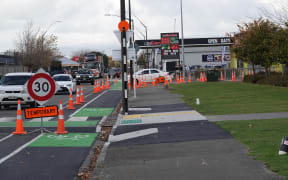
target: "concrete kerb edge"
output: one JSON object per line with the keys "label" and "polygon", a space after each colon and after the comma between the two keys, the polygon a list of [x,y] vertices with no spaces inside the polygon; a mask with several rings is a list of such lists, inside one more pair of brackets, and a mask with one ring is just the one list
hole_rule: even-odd
{"label": "concrete kerb edge", "polygon": [[94,155],[94,149],[99,146],[104,146],[104,142],[100,139],[100,136],[97,136],[95,139],[95,140],[93,144],[90,148],[89,153],[86,157],[79,169],[78,172],[73,179],[74,180],[79,180],[80,176],[77,176],[82,173],[87,173],[89,171],[89,167],[91,160],[91,159]]}

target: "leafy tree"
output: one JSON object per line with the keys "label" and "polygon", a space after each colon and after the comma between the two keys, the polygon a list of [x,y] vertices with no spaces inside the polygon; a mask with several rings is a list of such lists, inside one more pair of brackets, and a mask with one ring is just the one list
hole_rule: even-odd
{"label": "leafy tree", "polygon": [[235,43],[232,47],[232,51],[234,51],[237,57],[245,62],[252,64],[254,72],[254,65],[260,65],[265,66],[266,70],[275,62],[277,62],[277,51],[273,48],[277,47],[277,43],[275,43],[276,33],[279,31],[280,27],[274,23],[273,23],[268,20],[264,20],[261,18],[249,23],[245,23],[244,25],[238,25],[239,33],[233,37]]}

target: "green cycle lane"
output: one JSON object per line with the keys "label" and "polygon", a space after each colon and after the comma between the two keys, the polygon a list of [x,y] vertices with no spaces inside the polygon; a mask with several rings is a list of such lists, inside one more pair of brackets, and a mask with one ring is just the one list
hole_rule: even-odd
{"label": "green cycle lane", "polygon": [[113,112],[114,108],[84,108],[82,109],[73,116],[74,117],[95,117],[108,116]]}
{"label": "green cycle lane", "polygon": [[98,135],[97,133],[71,133],[67,134],[59,135],[52,133],[47,133],[49,134],[45,134],[35,141],[28,146],[31,147],[90,147],[93,143],[95,139]]}

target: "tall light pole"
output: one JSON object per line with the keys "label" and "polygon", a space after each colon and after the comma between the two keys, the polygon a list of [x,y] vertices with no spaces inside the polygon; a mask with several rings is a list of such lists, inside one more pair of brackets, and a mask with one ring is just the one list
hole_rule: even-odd
{"label": "tall light pole", "polygon": [[183,25],[183,19],[182,4],[182,0],[180,0],[181,15],[181,27],[182,41],[181,40],[182,44],[182,55],[183,69],[182,68],[183,72],[184,78],[185,76],[185,66],[184,51],[184,40]]}
{"label": "tall light pole", "polygon": [[[145,29],[146,35],[145,43],[147,43],[148,38],[147,35],[148,37],[147,32],[147,27],[134,13],[134,15],[136,18]],[[148,48],[146,48],[146,56],[145,60],[147,60],[148,60]],[[147,58],[147,59],[146,59],[146,58]]]}

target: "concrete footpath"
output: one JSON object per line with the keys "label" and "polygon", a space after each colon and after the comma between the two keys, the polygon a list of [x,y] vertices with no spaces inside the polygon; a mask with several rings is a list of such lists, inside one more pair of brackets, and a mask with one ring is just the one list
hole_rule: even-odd
{"label": "concrete footpath", "polygon": [[284,179],[266,168],[264,163],[253,160],[248,154],[248,150],[244,145],[237,141],[227,132],[187,105],[181,100],[181,96],[176,94],[171,94],[165,87],[159,86],[155,88],[149,87],[147,88],[137,89],[137,98],[134,98],[132,92],[130,92],[129,103],[129,115],[119,116],[118,120],[109,138],[109,143],[107,143],[107,148],[100,156],[97,166],[90,179],[116,180],[146,180],[150,179],[161,180],[161,179],[170,180],[180,179],[187,180],[195,179],[200,180],[214,179],[229,180],[233,179],[259,180]]}

